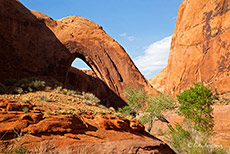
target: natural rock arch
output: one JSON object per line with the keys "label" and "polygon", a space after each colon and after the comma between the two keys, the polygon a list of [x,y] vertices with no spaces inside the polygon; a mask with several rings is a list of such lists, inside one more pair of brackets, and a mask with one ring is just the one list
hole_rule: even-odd
{"label": "natural rock arch", "polygon": [[[41,77],[52,77],[64,83],[68,83],[70,80],[70,76],[75,77],[75,81],[71,81],[81,90],[92,92],[105,102],[109,106],[120,107],[126,103],[120,97],[123,91],[126,87],[137,88],[144,88],[151,91],[157,95],[157,91],[153,89],[145,78],[138,70],[123,48],[113,39],[106,34],[102,29],[102,27],[87,19],[80,17],[69,17],[55,21],[49,17],[39,12],[33,11],[33,14],[18,1],[16,0],[0,1],[0,55],[1,59],[0,64],[0,82],[9,79],[19,79],[32,76]],[[71,64],[76,57],[80,58],[90,66],[97,76],[97,78],[90,76],[79,70],[71,68]]]}
{"label": "natural rock arch", "polygon": [[73,16],[64,18],[56,21],[45,15],[37,11],[31,11],[40,21],[44,21],[47,26],[52,30],[57,37],[65,46],[69,51],[71,55],[69,58],[70,64],[76,58],[82,59],[92,69],[99,79],[106,83],[106,85],[116,93],[116,94],[121,95],[124,89],[128,87],[138,89],[143,88],[150,91],[156,95],[158,92],[154,89],[151,86],[145,78],[139,71],[123,48],[116,41],[106,34],[102,27],[87,19],[79,16]]}

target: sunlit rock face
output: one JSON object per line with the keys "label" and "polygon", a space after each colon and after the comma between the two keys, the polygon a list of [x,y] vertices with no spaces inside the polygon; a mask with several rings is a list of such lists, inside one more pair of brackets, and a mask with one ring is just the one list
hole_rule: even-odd
{"label": "sunlit rock face", "polygon": [[175,95],[179,93],[184,89],[188,88],[195,82],[202,82],[210,87],[224,97],[230,96],[230,81],[229,83],[230,75],[230,38],[229,40],[230,34],[230,1],[226,0],[208,0],[210,1],[202,0],[184,0],[179,9],[176,26],[172,39],[170,55],[168,61],[168,66],[159,74],[151,79],[152,85],[163,92]]}

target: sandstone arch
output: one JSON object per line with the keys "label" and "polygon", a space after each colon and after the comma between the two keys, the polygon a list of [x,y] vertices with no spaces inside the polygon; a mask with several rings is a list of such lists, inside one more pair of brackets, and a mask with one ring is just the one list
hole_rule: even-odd
{"label": "sandstone arch", "polygon": [[[122,47],[113,39],[106,34],[102,27],[87,19],[78,16],[61,19],[56,21],[45,15],[36,11],[32,11],[33,14],[18,1],[16,0],[4,0],[0,2],[0,55],[1,59],[0,64],[0,82],[10,78],[18,79],[26,77],[37,76],[52,77],[64,83],[70,81],[70,77],[69,72],[72,72],[72,78],[74,75],[76,81],[72,81],[81,90],[92,92],[102,99],[109,107],[112,102],[114,107],[118,107],[123,105],[126,103],[118,96],[121,96],[122,92],[126,87],[139,88],[144,88],[156,95],[157,91],[151,88],[151,86],[148,82],[135,66],[130,58]],[[81,71],[71,67],[72,62],[76,57],[80,58],[90,66],[96,75],[96,78],[88,75]]]}
{"label": "sandstone arch", "polygon": [[120,95],[125,88],[130,87],[138,89],[143,88],[150,91],[156,95],[158,92],[151,87],[151,86],[141,73],[139,71],[123,48],[116,41],[106,34],[102,27],[87,19],[79,16],[73,16],[64,18],[56,21],[45,15],[37,11],[31,11],[40,21],[44,21],[47,26],[52,30],[57,37],[65,46],[69,51],[71,55],[69,59],[72,62],[76,57],[80,58],[89,65],[99,79],[106,83],[110,89],[112,89],[116,94]]}

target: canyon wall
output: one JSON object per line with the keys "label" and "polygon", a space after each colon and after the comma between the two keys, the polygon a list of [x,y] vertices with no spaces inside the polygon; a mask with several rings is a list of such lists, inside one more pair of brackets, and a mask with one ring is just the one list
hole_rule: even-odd
{"label": "canyon wall", "polygon": [[167,67],[161,72],[150,80],[150,81],[154,87],[162,92],[175,95],[179,93],[183,90],[190,87],[195,82],[202,82],[224,97],[230,96],[230,81],[229,83],[230,75],[230,39],[229,41],[230,33],[230,5],[230,1],[226,0],[208,0],[210,1],[202,0],[184,0],[179,9],[175,31],[172,37],[171,48]]}

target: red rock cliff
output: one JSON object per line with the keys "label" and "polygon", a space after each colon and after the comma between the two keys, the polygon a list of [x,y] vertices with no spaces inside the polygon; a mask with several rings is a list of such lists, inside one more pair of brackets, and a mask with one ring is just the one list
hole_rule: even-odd
{"label": "red rock cliff", "polygon": [[54,76],[57,80],[63,81],[63,74],[65,74],[70,64],[68,60],[70,54],[67,49],[56,37],[50,29],[46,27],[44,23],[38,21],[38,19],[27,9],[19,2],[15,0],[0,0],[0,57],[0,82],[6,79],[15,78],[20,78],[32,76],[41,76],[39,75]]}
{"label": "red rock cliff", "polygon": [[229,83],[230,75],[230,39],[229,41],[230,33],[230,5],[230,1],[226,0],[208,0],[210,1],[202,0],[184,0],[179,9],[176,27],[172,38],[171,49],[168,62],[168,66],[159,74],[150,80],[152,85],[163,92],[169,93],[174,95],[191,86],[195,82],[203,82],[214,90],[218,91],[219,94],[226,96],[230,96],[230,81]]}

